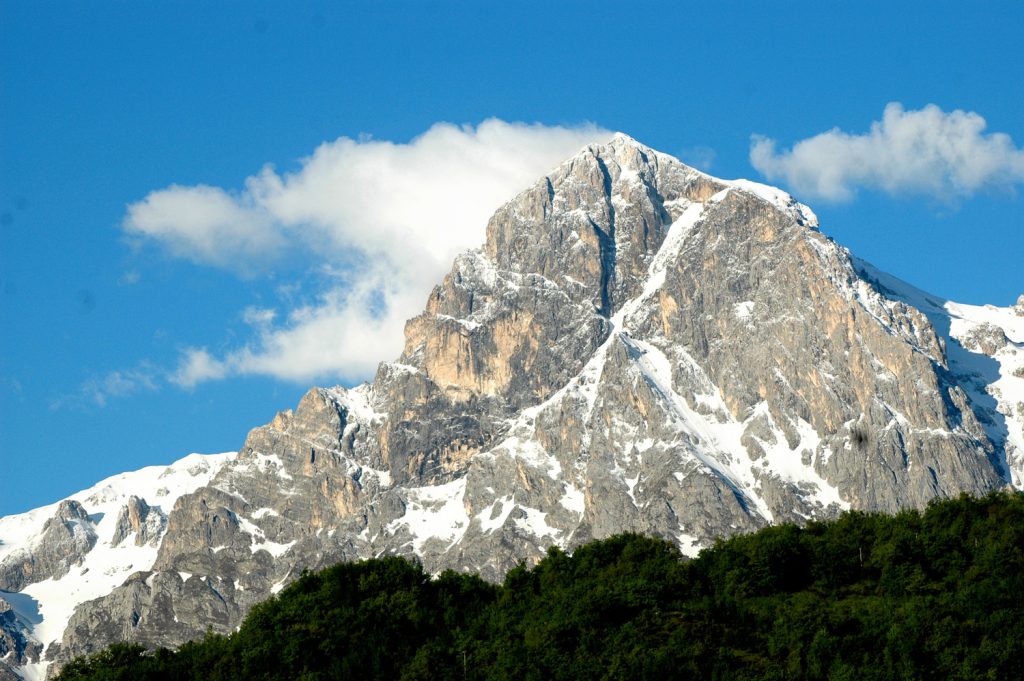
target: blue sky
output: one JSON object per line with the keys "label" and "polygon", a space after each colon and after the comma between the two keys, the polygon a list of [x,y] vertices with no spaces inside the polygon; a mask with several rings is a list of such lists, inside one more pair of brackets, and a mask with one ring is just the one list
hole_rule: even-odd
{"label": "blue sky", "polygon": [[[973,303],[1010,304],[1024,289],[1024,45],[1024,10],[1020,3],[603,3],[400,3],[58,3],[9,1],[0,4],[0,516],[58,500],[108,475],[201,452],[237,450],[249,429],[294,404],[309,385],[359,381],[393,344],[394,315],[421,305],[449,252],[482,241],[485,214],[576,143],[615,129],[723,178],[745,177],[781,185],[815,208],[824,232],[882,268],[939,295]],[[759,147],[752,134],[776,140]]]}

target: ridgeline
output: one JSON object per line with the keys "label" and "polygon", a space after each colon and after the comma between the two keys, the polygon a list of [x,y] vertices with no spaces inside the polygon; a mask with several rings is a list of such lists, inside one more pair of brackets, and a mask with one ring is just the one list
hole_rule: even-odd
{"label": "ridgeline", "polygon": [[554,548],[534,568],[515,567],[500,586],[450,571],[433,578],[418,565],[399,558],[374,559],[305,574],[277,596],[253,609],[238,631],[228,636],[211,635],[173,650],[146,651],[140,646],[121,644],[66,665],[57,681],[99,680],[425,679],[833,679],[1024,679],[1024,494],[994,493],[980,499],[966,497],[931,504],[925,512],[905,511],[894,516],[849,512],[834,521],[772,527],[722,542],[688,562],[665,540],[623,534],[578,548],[571,556]]}

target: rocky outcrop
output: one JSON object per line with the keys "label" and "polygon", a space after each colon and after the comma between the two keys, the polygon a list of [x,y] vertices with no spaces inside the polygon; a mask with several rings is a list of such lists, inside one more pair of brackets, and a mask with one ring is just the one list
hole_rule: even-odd
{"label": "rocky outcrop", "polygon": [[33,545],[10,554],[0,563],[0,591],[20,591],[27,585],[53,578],[59,578],[66,574],[72,565],[79,564],[84,555],[96,544],[96,534],[94,526],[83,506],[76,501],[68,500],[60,503],[55,513],[45,524]]}
{"label": "rocky outcrop", "polygon": [[418,557],[429,570],[474,570],[495,581],[518,562],[538,560],[551,544],[568,548],[627,530],[668,537],[690,555],[721,537],[775,523],[831,517],[846,508],[893,511],[964,492],[979,494],[1015,481],[1008,409],[986,401],[986,371],[997,333],[982,329],[960,344],[940,303],[919,303],[820,233],[812,211],[772,187],[714,179],[621,135],[606,145],[589,147],[498,210],[489,222],[485,247],[460,255],[419,316],[408,322],[402,356],[380,366],[373,382],[355,388],[311,389],[297,406],[251,432],[236,458],[219,469],[207,485],[180,497],[166,518],[134,497],[117,517],[115,539],[143,544],[162,533],[155,563],[103,597],[80,605],[52,657],[59,662],[121,639],[168,646],[212,630],[231,632],[251,606],[275,593],[304,570],[387,553]]}
{"label": "rocky outcrop", "polygon": [[983,353],[989,356],[993,356],[1000,350],[1006,346],[1009,342],[1002,328],[990,323],[982,323],[971,329],[961,340],[965,348]]}
{"label": "rocky outcrop", "polygon": [[29,625],[21,619],[8,601],[0,596],[0,681],[6,678],[15,678],[13,669],[26,664],[38,662],[42,651],[42,646],[32,638],[29,629]]}
{"label": "rocky outcrop", "polygon": [[71,618],[58,655],[64,660],[96,651],[96,647],[91,641],[96,638],[107,641],[132,640],[151,647],[172,646],[195,636],[192,623],[202,621],[219,631],[229,630],[231,623],[238,621],[241,615],[238,602],[247,603],[236,597],[236,587],[230,579],[216,579],[169,571],[136,573],[104,599],[104,608],[80,607]]}
{"label": "rocky outcrop", "polygon": [[111,544],[116,546],[133,534],[136,546],[149,545],[154,545],[162,538],[167,522],[166,515],[158,508],[149,506],[144,499],[132,495],[125,506],[119,511]]}

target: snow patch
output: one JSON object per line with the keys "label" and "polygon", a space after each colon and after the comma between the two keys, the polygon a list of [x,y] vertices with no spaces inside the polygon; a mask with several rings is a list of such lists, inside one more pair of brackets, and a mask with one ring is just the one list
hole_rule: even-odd
{"label": "snow patch", "polygon": [[517,518],[513,521],[516,527],[522,531],[538,539],[543,539],[547,538],[556,541],[558,537],[562,534],[562,531],[549,525],[546,519],[548,514],[533,508],[519,506],[524,516]]}
{"label": "snow patch", "polygon": [[559,499],[559,503],[565,508],[571,512],[575,513],[582,517],[585,511],[585,499],[583,491],[570,483],[566,482],[563,496]]}
{"label": "snow patch", "polygon": [[244,533],[249,534],[252,539],[251,546],[252,554],[260,550],[264,550],[271,554],[274,558],[278,558],[286,553],[290,548],[296,544],[296,539],[284,544],[275,542],[267,538],[262,529],[250,520],[244,517],[238,516],[239,530]]}
{"label": "snow patch", "polygon": [[775,187],[743,179],[738,179],[727,182],[732,186],[752,194],[766,201],[782,211],[807,224],[812,227],[818,227],[819,223],[817,216],[808,206],[798,202],[789,194]]}
{"label": "snow patch", "polygon": [[754,301],[744,301],[736,304],[734,307],[734,315],[741,320],[747,320],[751,315],[755,305]]}
{"label": "snow patch", "polygon": [[265,474],[275,475],[281,479],[289,481],[293,479],[292,477],[285,469],[284,463],[279,456],[263,454],[255,451],[252,451],[237,462],[240,466],[244,464]]}
{"label": "snow patch", "polygon": [[713,424],[704,416],[692,410],[683,398],[672,388],[672,376],[671,363],[661,350],[650,344],[619,333],[619,338],[629,349],[636,367],[654,391],[658,394],[680,433],[686,435],[693,445],[686,448],[687,454],[696,460],[747,500],[751,507],[771,523],[773,516],[765,501],[755,492],[756,479],[750,470],[732,465],[740,459],[730,454],[739,451],[729,437],[724,438],[718,423]]}
{"label": "snow patch", "polygon": [[[110,477],[89,488],[66,498],[78,500],[94,520],[93,526],[97,534],[97,542],[81,564],[59,579],[50,579],[26,586],[12,604],[17,614],[31,624],[31,633],[45,648],[61,639],[70,617],[79,604],[106,595],[119,586],[133,573],[152,570],[158,551],[157,545],[136,546],[133,540],[122,541],[117,547],[112,545],[118,514],[131,495],[140,497],[152,507],[168,514],[178,498],[206,485],[223,466],[236,458],[236,452],[212,455],[191,454],[167,466],[152,466]],[[26,513],[0,518],[0,560],[14,551],[29,547],[42,530],[42,526],[57,510],[58,502]],[[23,668],[27,679],[33,674],[45,675],[48,661]],[[34,610],[23,612],[26,603],[35,603]]]}
{"label": "snow patch", "polygon": [[437,539],[452,543],[462,536],[468,528],[470,520],[466,511],[464,499],[466,487],[466,477],[441,485],[411,488],[407,491],[406,508],[403,516],[389,523],[387,530],[392,533],[403,527],[407,528],[413,538],[412,542],[414,551],[419,554],[428,540]]}
{"label": "snow patch", "polygon": [[479,524],[483,533],[487,534],[501,528],[504,524],[515,505],[512,495],[496,499],[492,504],[473,517]]}
{"label": "snow patch", "polygon": [[386,414],[376,411],[371,402],[372,392],[372,384],[364,383],[354,388],[348,389],[340,387],[332,388],[326,391],[337,403],[346,409],[349,426],[353,421],[367,425],[371,424],[375,421],[385,418]]}
{"label": "snow patch", "polygon": [[702,547],[699,539],[693,535],[681,531],[676,536],[676,542],[682,554],[690,558],[696,558],[702,549]]}
{"label": "snow patch", "polygon": [[490,450],[487,455],[493,457],[497,456],[503,453],[517,460],[521,461],[531,468],[542,471],[553,480],[559,480],[563,469],[557,458],[549,454],[540,443],[533,439],[527,439],[518,435],[512,435]]}

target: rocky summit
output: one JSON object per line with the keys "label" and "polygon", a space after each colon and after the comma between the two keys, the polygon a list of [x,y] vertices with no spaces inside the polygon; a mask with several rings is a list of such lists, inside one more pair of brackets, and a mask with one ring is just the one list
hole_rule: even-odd
{"label": "rocky summit", "polygon": [[873,268],[821,233],[813,212],[782,191],[753,182],[718,180],[620,134],[604,145],[588,147],[498,209],[487,225],[485,246],[461,254],[405,331],[405,348],[398,360],[381,364],[373,381],[351,389],[314,388],[292,409],[250,432],[238,454],[187,457],[174,465],[121,475],[51,507],[0,520],[0,674],[41,678],[67,660],[121,640],[166,646],[236,627],[248,610],[308,569],[379,555],[416,556],[432,573],[451,568],[499,580],[512,565],[537,561],[552,544],[567,548],[628,530],[669,538],[690,556],[717,539],[770,524],[830,518],[847,509],[895,511],[945,497],[1022,486],[1024,455],[1024,296],[1014,307],[972,306],[941,300]]}

